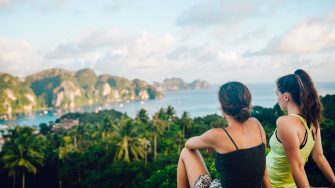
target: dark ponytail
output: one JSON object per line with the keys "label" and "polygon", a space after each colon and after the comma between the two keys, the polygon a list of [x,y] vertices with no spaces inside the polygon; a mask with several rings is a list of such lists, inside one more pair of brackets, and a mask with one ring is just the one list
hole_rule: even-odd
{"label": "dark ponytail", "polygon": [[222,85],[219,91],[218,96],[220,102],[223,110],[226,114],[231,116],[237,121],[242,123],[249,119],[250,115],[251,94],[248,88],[243,84],[239,82],[229,82],[227,83]]}
{"label": "dark ponytail", "polygon": [[313,124],[316,129],[318,129],[319,124],[322,120],[322,114],[323,108],[313,82],[311,78],[304,70],[298,69],[292,74],[287,75],[282,77],[277,80],[277,88],[281,93],[288,92],[290,93],[292,97],[294,102],[299,106],[302,113],[301,115],[306,119],[308,125]]}
{"label": "dark ponytail", "polygon": [[311,123],[316,127],[314,128],[318,128],[319,124],[322,120],[323,107],[320,101],[320,99],[313,82],[311,78],[304,70],[299,69],[294,72],[294,73],[297,77],[298,83],[300,87],[300,94],[301,106],[300,104],[302,114],[306,119],[307,123]]}

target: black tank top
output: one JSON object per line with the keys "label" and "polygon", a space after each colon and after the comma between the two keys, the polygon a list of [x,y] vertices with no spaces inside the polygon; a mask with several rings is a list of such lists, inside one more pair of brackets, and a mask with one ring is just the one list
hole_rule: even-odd
{"label": "black tank top", "polygon": [[266,161],[265,146],[263,142],[262,134],[261,133],[262,143],[259,145],[254,147],[243,149],[239,149],[236,144],[227,131],[223,128],[235,146],[237,150],[224,154],[216,153],[215,163],[217,171],[220,173],[221,177],[220,181],[223,188],[259,188],[262,186],[262,180],[264,175],[265,165]]}

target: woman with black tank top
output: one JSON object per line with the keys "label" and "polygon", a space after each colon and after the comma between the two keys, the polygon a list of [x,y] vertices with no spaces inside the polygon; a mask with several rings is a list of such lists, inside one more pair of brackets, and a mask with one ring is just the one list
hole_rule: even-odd
{"label": "woman with black tank top", "polygon": [[[247,188],[271,187],[265,166],[265,150],[266,138],[263,128],[256,118],[250,118],[250,110],[251,96],[250,92],[246,86],[239,82],[229,82],[221,86],[218,96],[223,114],[228,124],[228,128],[214,128],[209,130],[202,135],[190,138],[186,143],[180,155],[177,171],[177,188],[189,187],[198,188],[212,188],[229,187],[236,188],[240,187]],[[221,176],[220,180],[212,180],[201,155],[198,149],[204,149],[206,148],[211,151],[215,150],[216,154],[215,161],[216,168]]]}

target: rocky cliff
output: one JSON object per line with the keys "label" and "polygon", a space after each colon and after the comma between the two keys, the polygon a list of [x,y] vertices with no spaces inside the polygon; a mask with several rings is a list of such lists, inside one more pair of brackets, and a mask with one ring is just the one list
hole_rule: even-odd
{"label": "rocky cliff", "polygon": [[95,72],[91,69],[85,69],[74,72],[62,69],[48,69],[35,74],[30,75],[23,79],[18,78],[8,74],[0,74],[0,114],[10,114],[16,112],[23,112],[32,111],[40,108],[47,107],[67,109],[86,105],[109,102],[127,100],[144,100],[160,98],[163,96],[157,89],[141,79],[129,80],[126,78],[109,75],[108,74],[97,76]]}
{"label": "rocky cliff", "polygon": [[17,77],[11,75],[6,73],[2,73],[4,74],[0,74],[0,114],[0,118],[7,118],[5,117],[11,118],[12,113],[17,112],[27,112],[35,110],[43,106],[43,100],[37,97],[31,88],[29,87]]}

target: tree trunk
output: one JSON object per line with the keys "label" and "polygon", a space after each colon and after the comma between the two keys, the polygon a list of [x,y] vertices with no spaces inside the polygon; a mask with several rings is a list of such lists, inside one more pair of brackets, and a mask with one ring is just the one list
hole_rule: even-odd
{"label": "tree trunk", "polygon": [[156,159],[157,153],[157,136],[158,135],[154,134],[154,159]]}
{"label": "tree trunk", "polygon": [[78,182],[79,184],[81,180],[80,169],[78,164],[77,168]]}
{"label": "tree trunk", "polygon": [[146,143],[145,148],[145,166],[147,166],[147,148],[148,148]]}
{"label": "tree trunk", "polygon": [[178,140],[178,154],[180,154],[181,148],[181,142],[182,141]]}
{"label": "tree trunk", "polygon": [[16,188],[16,174],[14,170],[13,181],[13,188]]}
{"label": "tree trunk", "polygon": [[74,144],[76,149],[78,149],[77,139],[75,135],[74,137]]}
{"label": "tree trunk", "polygon": [[59,188],[62,188],[62,182],[63,181],[59,180]]}
{"label": "tree trunk", "polygon": [[22,188],[25,188],[25,172],[23,170],[22,183]]}

